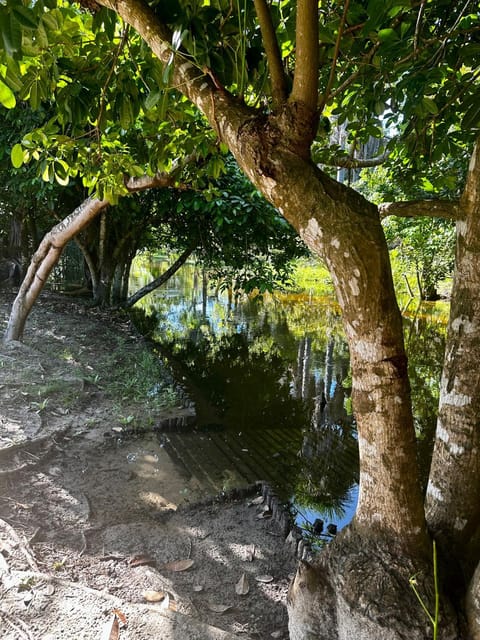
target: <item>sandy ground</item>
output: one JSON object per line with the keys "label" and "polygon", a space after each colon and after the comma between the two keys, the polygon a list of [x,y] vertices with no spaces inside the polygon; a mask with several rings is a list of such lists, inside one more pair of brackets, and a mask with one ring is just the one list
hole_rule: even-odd
{"label": "sandy ground", "polygon": [[[248,638],[287,638],[286,592],[295,569],[295,559],[285,542],[286,522],[275,517],[277,506],[265,487],[257,485],[222,496],[208,496],[200,481],[175,465],[152,430],[168,417],[192,418],[193,410],[185,396],[176,393],[168,371],[164,368],[160,388],[168,390],[169,406],[162,406],[148,391],[143,398],[121,386],[121,367],[132,367],[132,380],[147,348],[124,317],[114,317],[58,295],[46,293],[36,306],[28,322],[23,342],[0,347],[0,638],[11,640],[146,640],[151,638],[169,640]],[[0,320],[6,321],[13,293],[0,291]]]}

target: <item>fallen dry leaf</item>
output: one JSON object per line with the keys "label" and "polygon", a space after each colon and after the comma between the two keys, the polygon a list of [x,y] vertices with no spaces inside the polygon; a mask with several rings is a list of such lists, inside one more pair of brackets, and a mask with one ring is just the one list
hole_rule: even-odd
{"label": "fallen dry leaf", "polygon": [[55,592],[55,587],[52,583],[48,583],[45,588],[44,590],[44,594],[48,596],[52,596]]}
{"label": "fallen dry leaf", "polygon": [[255,578],[258,582],[267,583],[271,582],[274,580],[273,576],[266,574],[262,575],[255,576]]}
{"label": "fallen dry leaf", "polygon": [[147,590],[143,592],[143,598],[148,602],[159,602],[165,599],[166,595],[165,592],[161,591],[149,590]]}
{"label": "fallen dry leaf", "polygon": [[248,594],[249,590],[249,584],[248,579],[245,573],[243,573],[241,577],[235,586],[235,592],[239,595],[244,595]]}
{"label": "fallen dry leaf", "polygon": [[207,603],[207,606],[210,611],[218,613],[223,613],[231,609],[232,609],[232,605],[227,605],[212,603]]}
{"label": "fallen dry leaf", "polygon": [[264,497],[260,495],[252,500],[248,503],[248,507],[263,504],[264,500]]}
{"label": "fallen dry leaf", "polygon": [[125,615],[122,611],[117,608],[115,608],[114,607],[113,612],[117,617],[123,626],[127,627],[127,619]]}
{"label": "fallen dry leaf", "polygon": [[194,584],[196,585],[193,585],[193,591],[199,593],[197,592],[202,592],[204,588],[203,585],[198,584]]}
{"label": "fallen dry leaf", "polygon": [[181,559],[164,564],[161,568],[168,571],[180,572],[189,569],[194,563],[194,559]]}
{"label": "fallen dry leaf", "polygon": [[116,615],[114,615],[112,620],[104,624],[101,640],[118,640],[119,636],[119,624],[118,619]]}

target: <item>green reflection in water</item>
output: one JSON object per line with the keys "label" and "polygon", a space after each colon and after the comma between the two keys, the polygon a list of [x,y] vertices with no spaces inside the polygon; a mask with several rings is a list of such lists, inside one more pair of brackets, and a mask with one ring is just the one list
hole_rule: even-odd
{"label": "green reflection in water", "polygon": [[[163,287],[140,302],[140,307],[150,320],[152,336],[180,379],[184,381],[196,405],[197,425],[189,434],[183,434],[178,446],[193,448],[199,466],[208,468],[208,477],[220,487],[263,479],[272,483],[285,500],[292,498],[306,521],[312,522],[319,516],[341,527],[351,519],[356,505],[358,474],[358,455],[355,425],[351,409],[349,359],[337,305],[331,298],[314,298],[307,295],[279,294],[254,299],[243,297],[236,300],[210,289],[200,269],[188,263]],[[411,304],[405,308],[405,334],[409,355],[416,426],[424,476],[427,471],[433,436],[446,321],[445,305],[423,305],[417,309]],[[144,258],[136,263],[131,289],[138,288],[163,271],[169,265]],[[168,434],[174,446],[178,434]]]}

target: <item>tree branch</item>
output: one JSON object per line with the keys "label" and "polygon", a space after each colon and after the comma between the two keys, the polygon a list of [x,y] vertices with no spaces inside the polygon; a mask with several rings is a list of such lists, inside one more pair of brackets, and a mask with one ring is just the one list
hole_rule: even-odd
{"label": "tree branch", "polygon": [[284,103],[287,97],[287,88],[286,77],[282,63],[281,53],[275,31],[270,10],[264,0],[254,0],[254,4],[262,35],[263,43],[267,58],[271,81],[273,105],[277,108]]}
{"label": "tree branch", "polygon": [[[67,242],[72,239],[109,205],[108,201],[89,197],[70,214],[50,230],[44,237],[32,258],[30,265],[13,304],[7,328],[3,339],[5,343],[14,340],[21,340],[27,318],[50,273],[57,263]],[[150,188],[171,186],[175,184],[178,174],[185,165],[195,159],[196,155],[192,154],[185,158],[174,167],[170,173],[159,173],[154,176],[145,176],[128,179],[124,182],[131,193],[146,190]]]}
{"label": "tree branch", "polygon": [[320,100],[319,106],[319,110],[322,111],[327,101],[328,101],[330,92],[333,85],[340,46],[341,38],[342,38],[345,26],[346,18],[349,6],[349,0],[345,0],[344,10],[339,27],[336,40],[333,58],[328,81],[324,92]]}
{"label": "tree branch", "polygon": [[67,242],[86,226],[104,209],[109,205],[108,201],[94,198],[88,198],[62,221],[56,225],[46,234],[32,258],[30,265],[13,304],[12,309],[3,341],[19,340],[22,336],[26,320],[51,271],[57,263]]}
{"label": "tree branch", "polygon": [[392,215],[400,217],[435,217],[454,221],[460,217],[460,207],[458,201],[432,200],[416,200],[414,201],[403,201],[388,203],[383,203],[378,206],[379,214],[382,219]]}
{"label": "tree branch", "polygon": [[[172,84],[203,112],[212,127],[223,140],[236,137],[237,131],[256,111],[242,103],[217,83],[207,69],[201,69],[183,55],[181,51],[176,51],[172,45],[172,34],[169,28],[162,23],[152,7],[142,0],[99,0],[99,4],[108,8],[117,13],[122,19],[136,30],[160,61],[165,65],[172,66]],[[229,112],[229,118],[222,117],[226,108]]]}
{"label": "tree branch", "polygon": [[322,162],[323,165],[330,166],[352,169],[375,167],[385,163],[390,154],[390,151],[385,151],[382,155],[371,158],[355,158],[351,156],[343,155],[336,156],[330,160]]}
{"label": "tree branch", "polygon": [[317,111],[318,85],[319,47],[318,20],[318,0],[298,0],[297,5],[296,34],[296,60],[293,87],[290,98],[291,102],[302,102],[313,111]]}
{"label": "tree branch", "polygon": [[135,193],[152,188],[162,188],[171,187],[175,185],[177,177],[177,171],[173,174],[167,174],[159,172],[153,176],[146,175],[138,177],[129,177],[125,182],[125,186],[130,193]]}
{"label": "tree branch", "polygon": [[177,180],[179,175],[184,168],[190,164],[195,163],[197,167],[202,166],[206,163],[208,156],[199,160],[197,153],[195,152],[180,159],[175,160],[171,169],[169,172],[157,172],[154,176],[145,175],[137,177],[129,177],[125,179],[125,186],[130,193],[134,193],[152,188],[166,188],[174,186],[180,190],[188,188],[184,185],[178,185]]}
{"label": "tree branch", "polygon": [[169,268],[161,275],[137,291],[136,293],[129,297],[123,306],[128,308],[132,306],[143,297],[165,283],[169,278],[175,274],[193,252],[196,247],[190,247],[185,250]]}

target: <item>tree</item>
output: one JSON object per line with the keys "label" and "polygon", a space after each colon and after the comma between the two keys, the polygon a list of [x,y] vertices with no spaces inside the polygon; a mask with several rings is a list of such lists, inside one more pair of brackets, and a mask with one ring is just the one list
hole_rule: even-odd
{"label": "tree", "polygon": [[[480,116],[478,2],[422,2],[412,5],[401,0],[347,1],[342,4],[300,0],[280,4],[254,0],[253,6],[226,3],[149,3],[144,0],[97,0],[92,7],[107,7],[135,30],[161,63],[170,83],[201,110],[220,140],[226,144],[254,185],[273,203],[330,270],[350,347],[353,403],[357,422],[360,456],[360,495],[354,523],[321,555],[316,566],[301,566],[291,587],[289,605],[291,638],[428,638],[428,622],[409,587],[409,577],[424,570],[427,601],[433,584],[429,580],[430,534],[438,540],[441,564],[465,579],[454,594],[444,591],[442,637],[478,636],[480,626],[479,513],[478,492],[480,480],[478,417],[479,284],[478,251],[480,143],[474,147]],[[351,141],[365,142],[370,136],[383,136],[384,125],[397,129],[390,157],[409,166],[414,179],[445,155],[473,154],[460,202],[418,202],[386,206],[388,213],[439,215],[457,220],[456,272],[440,402],[440,414],[425,511],[420,486],[401,318],[395,298],[386,243],[377,206],[332,178],[312,162],[311,148],[315,141],[330,152],[324,129],[331,114],[348,121]],[[48,12],[44,8],[55,3],[46,0],[14,12],[15,3],[6,2],[12,18],[46,26],[43,10],[57,21],[72,8],[65,2]],[[142,83],[143,73],[123,80],[128,87],[122,98],[111,95],[112,114],[133,124],[125,96],[133,97],[132,110],[143,102],[133,95]],[[113,39],[112,14],[100,9],[95,15],[97,38]],[[115,182],[102,158],[95,174],[100,194],[111,193]],[[466,595],[469,630],[459,630],[448,604],[448,595],[458,608]],[[32,76],[31,87],[21,81],[24,98],[38,99],[47,70]],[[5,102],[15,89],[7,71],[17,79],[21,70],[10,63],[2,82]],[[140,65],[151,56],[138,42],[131,56]],[[48,141],[56,159],[69,142],[59,144],[54,133]],[[106,108],[99,108],[95,126],[101,128]],[[142,123],[148,130],[160,126],[158,120]],[[133,167],[131,160],[123,159],[120,165]]]}

